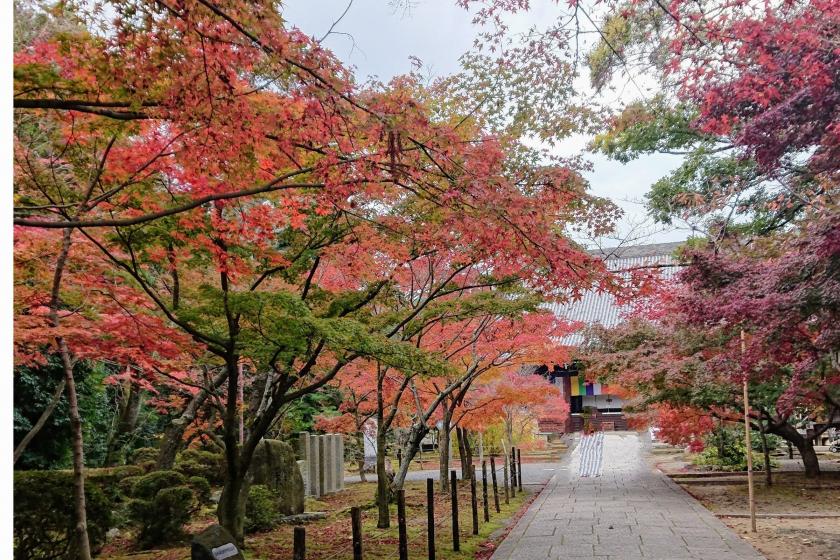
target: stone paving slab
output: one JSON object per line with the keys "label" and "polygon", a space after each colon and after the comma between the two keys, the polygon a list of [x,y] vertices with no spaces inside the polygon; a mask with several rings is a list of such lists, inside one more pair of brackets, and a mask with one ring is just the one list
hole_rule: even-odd
{"label": "stone paving slab", "polygon": [[643,460],[645,444],[635,432],[604,433],[602,475],[595,477],[580,477],[581,456],[577,448],[567,455],[546,487],[496,550],[491,560],[561,560],[565,559],[608,560],[764,560],[763,556],[738,536],[669,478],[649,467]]}

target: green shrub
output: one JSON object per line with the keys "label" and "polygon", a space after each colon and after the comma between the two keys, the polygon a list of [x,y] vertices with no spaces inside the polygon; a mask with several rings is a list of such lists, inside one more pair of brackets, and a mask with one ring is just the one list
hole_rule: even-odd
{"label": "green shrub", "polygon": [[129,518],[140,528],[137,544],[142,548],[175,542],[184,538],[183,526],[189,519],[196,508],[195,492],[187,485],[187,479],[180,473],[173,471],[156,471],[138,478],[133,483],[131,491],[132,499],[129,503]]}
{"label": "green shrub", "polygon": [[[75,560],[78,556],[78,548],[75,533],[75,519],[73,495],[73,474],[69,471],[23,471],[14,473],[13,523],[14,527],[14,556],[16,560]],[[85,484],[85,491],[88,533],[91,550],[96,555],[105,543],[106,534],[112,523],[111,506],[107,497],[94,479]]]}
{"label": "green shrub", "polygon": [[[704,450],[693,459],[694,464],[711,468],[715,470],[730,471],[743,471],[747,469],[747,460],[745,439],[743,430],[729,428],[725,429],[718,428],[706,437]],[[756,451],[753,445],[752,457],[754,470],[763,470],[763,458],[762,453]],[[770,466],[775,466],[773,461]]]}
{"label": "green shrub", "polygon": [[211,487],[209,483],[205,478],[198,476],[191,476],[188,480],[188,484],[195,494],[196,499],[202,504],[206,504],[210,503],[211,491]]}
{"label": "green shrub", "polygon": [[159,454],[159,449],[148,447],[143,447],[134,450],[131,454],[130,464],[143,467],[146,472],[150,471],[157,461]]}
{"label": "green shrub", "polygon": [[197,449],[187,449],[178,455],[174,468],[188,477],[193,476],[198,476],[204,478],[212,485],[219,486],[224,484],[224,458],[221,454]]}
{"label": "green shrub", "polygon": [[280,517],[277,495],[266,485],[252,485],[249,490],[246,506],[245,531],[249,533],[269,530],[276,526]]}
{"label": "green shrub", "polygon": [[186,485],[187,480],[185,476],[178,472],[170,470],[162,470],[153,472],[138,478],[132,487],[130,494],[132,498],[147,499],[151,499],[162,489],[170,487]]}
{"label": "green shrub", "polygon": [[120,493],[124,496],[129,497],[131,496],[134,485],[142,476],[129,476],[119,481],[118,485],[118,489]]}
{"label": "green shrub", "polygon": [[132,479],[143,474],[143,469],[135,465],[124,466],[94,469],[86,469],[86,482],[96,484],[106,495],[112,503],[121,503],[129,493],[124,485],[123,480]]}

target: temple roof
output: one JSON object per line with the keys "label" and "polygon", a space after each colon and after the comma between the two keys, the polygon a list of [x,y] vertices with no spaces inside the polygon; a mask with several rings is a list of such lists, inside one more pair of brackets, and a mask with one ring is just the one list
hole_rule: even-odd
{"label": "temple roof", "polygon": [[[680,268],[673,254],[682,242],[643,245],[596,249],[589,252],[605,259],[609,271],[618,272],[653,265],[678,265],[671,267],[665,266],[659,270],[665,279],[673,277]],[[625,313],[631,309],[626,305],[620,305],[612,295],[592,290],[584,293],[580,299],[563,304],[552,304],[548,307],[559,317],[569,321],[581,322],[589,326],[597,323],[609,328],[621,322]],[[583,335],[579,332],[561,338],[561,344],[569,346],[578,346],[584,342]]]}

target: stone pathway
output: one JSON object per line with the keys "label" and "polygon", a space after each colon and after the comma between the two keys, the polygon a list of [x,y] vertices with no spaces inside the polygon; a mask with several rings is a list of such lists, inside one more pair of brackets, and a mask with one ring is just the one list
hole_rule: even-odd
{"label": "stone pathway", "polygon": [[[642,560],[764,560],[762,556],[683,490],[660,472],[652,470],[643,460],[645,442],[634,432],[616,432],[604,434],[602,463],[600,476],[581,477],[581,454],[579,445],[564,460],[546,487],[493,555],[491,560],[561,560],[565,559]],[[588,474],[587,460],[583,457],[584,474]]]}

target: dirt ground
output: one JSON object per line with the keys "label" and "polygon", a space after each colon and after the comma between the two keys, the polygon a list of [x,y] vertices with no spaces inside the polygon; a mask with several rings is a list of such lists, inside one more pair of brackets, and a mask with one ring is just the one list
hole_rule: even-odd
{"label": "dirt ground", "polygon": [[[747,480],[744,474],[712,478],[699,479],[704,471],[691,464],[691,455],[674,450],[662,449],[651,456],[652,463],[666,474],[675,475],[674,480],[749,542],[769,560],[840,560],[840,506],[840,454],[825,454],[819,457],[823,475],[818,479],[807,479],[803,476],[801,463],[798,459],[790,460],[786,456],[774,458],[780,465],[773,475],[773,485],[767,486],[764,482],[764,473],[758,472],[754,474],[756,510],[758,514],[806,514],[814,517],[803,519],[779,518],[757,518],[757,533],[750,533],[750,518],[726,516],[726,514],[745,514],[749,513]],[[697,478],[690,477],[697,472]]]}
{"label": "dirt ground", "polygon": [[830,519],[757,519],[757,534],[749,533],[750,523],[749,519],[733,518],[721,518],[725,523],[736,531],[770,560],[840,560],[840,518]]}
{"label": "dirt ground", "polygon": [[[326,497],[318,501],[307,498],[306,511],[327,511],[327,518],[306,523],[307,560],[350,560],[352,556],[349,509],[356,504],[362,508],[364,555],[366,559],[391,560],[397,556],[398,532],[396,521],[396,506],[391,507],[392,527],[388,529],[376,529],[376,510],[373,506],[375,482],[349,484],[346,490]],[[463,560],[489,557],[515,519],[534,498],[539,489],[527,488],[505,505],[503,494],[500,498],[501,513],[496,513],[492,503],[492,486],[489,491],[491,521],[487,524],[483,520],[479,483],[479,535],[473,535],[469,485],[461,481],[459,485],[460,552],[452,552],[451,502],[448,495],[436,494],[435,499],[437,557],[442,560]],[[426,483],[409,481],[405,484],[408,545],[410,558],[427,558]],[[246,557],[250,560],[283,560],[292,558],[292,525],[282,525],[273,530],[247,536]],[[110,560],[186,560],[190,554],[187,542],[162,549],[143,551],[132,550],[132,534],[125,534],[109,542],[99,557]],[[188,533],[196,533],[215,521],[211,508],[207,508],[187,528]]]}
{"label": "dirt ground", "polygon": [[783,514],[832,515],[836,517],[816,517],[805,519],[757,518],[757,534],[749,532],[750,522],[748,518],[727,517],[727,513],[748,514],[748,491],[745,477],[740,477],[744,483],[735,485],[701,484],[681,484],[684,488],[758,549],[770,560],[782,560],[795,559],[809,560],[840,559],[840,516],[840,472],[824,473],[819,481],[805,479],[801,473],[781,473],[776,476],[772,486],[766,486],[761,476],[756,476],[755,491],[756,510],[758,514]]}

